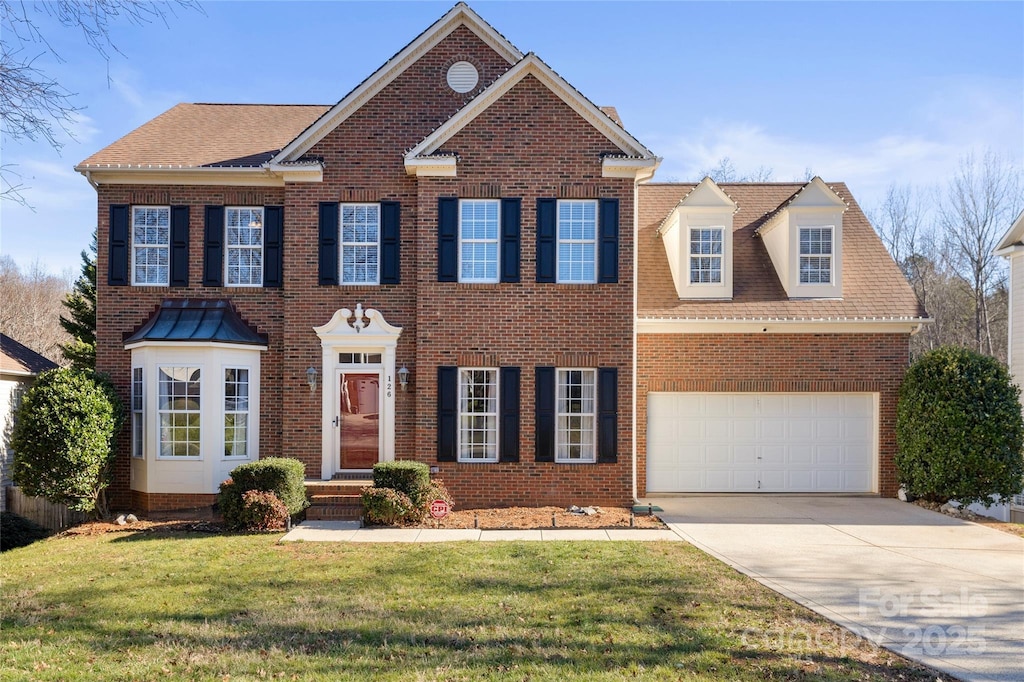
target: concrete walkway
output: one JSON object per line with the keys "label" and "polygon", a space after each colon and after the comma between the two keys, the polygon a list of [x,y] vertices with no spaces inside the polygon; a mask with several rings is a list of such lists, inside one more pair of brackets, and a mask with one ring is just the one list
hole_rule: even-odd
{"label": "concrete walkway", "polygon": [[666,510],[660,517],[688,541],[754,579],[873,642],[963,680],[1024,681],[1024,539],[893,500],[863,497],[735,495],[643,499]]}
{"label": "concrete walkway", "polygon": [[681,537],[672,530],[622,528],[603,530],[580,529],[505,530],[403,528],[383,528],[377,527],[361,528],[358,521],[306,521],[290,530],[281,541],[389,543],[428,543],[462,541],[580,541],[681,541]]}

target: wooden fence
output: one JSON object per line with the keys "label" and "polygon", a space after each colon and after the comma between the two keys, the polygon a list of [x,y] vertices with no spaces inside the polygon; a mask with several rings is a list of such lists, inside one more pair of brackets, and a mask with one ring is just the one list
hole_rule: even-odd
{"label": "wooden fence", "polygon": [[56,531],[86,520],[86,513],[70,511],[65,505],[52,503],[41,497],[33,497],[26,495],[17,486],[6,487],[6,498],[7,510],[25,518],[29,519],[44,527]]}

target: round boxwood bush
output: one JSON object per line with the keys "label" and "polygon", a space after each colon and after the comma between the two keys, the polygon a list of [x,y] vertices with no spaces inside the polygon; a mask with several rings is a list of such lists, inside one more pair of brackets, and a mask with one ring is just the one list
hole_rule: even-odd
{"label": "round boxwood bush", "polygon": [[898,450],[895,460],[899,482],[913,495],[936,503],[954,499],[962,503],[1005,501],[1012,495],[1020,493],[1024,484],[1024,420],[1019,399],[1020,390],[1012,384],[1007,368],[994,359],[959,347],[943,347],[923,355],[908,371],[899,393],[896,430]]}
{"label": "round boxwood bush", "polygon": [[11,445],[14,450],[13,479],[27,495],[43,497],[53,503],[66,504],[69,509],[106,516],[104,491],[109,484],[115,455],[111,445],[121,423],[121,404],[113,387],[105,377],[92,372],[61,368],[42,373],[24,395],[12,434]]}
{"label": "round boxwood bush", "polygon": [[282,502],[290,516],[295,516],[308,506],[304,482],[304,465],[297,460],[290,458],[269,457],[260,460],[240,465],[231,471],[231,478],[221,483],[218,499],[219,508],[229,529],[238,530],[244,529],[248,526],[243,518],[244,494],[250,491],[271,492]]}

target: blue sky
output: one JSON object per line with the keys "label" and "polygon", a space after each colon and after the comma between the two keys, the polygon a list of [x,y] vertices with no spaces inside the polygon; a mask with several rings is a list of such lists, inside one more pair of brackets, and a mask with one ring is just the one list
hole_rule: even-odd
{"label": "blue sky", "polygon": [[[698,180],[698,173],[727,155],[742,173],[766,165],[780,181],[801,180],[808,168],[828,181],[845,181],[864,208],[877,206],[890,182],[940,185],[953,173],[960,155],[991,148],[1020,165],[1024,159],[1024,2],[798,2],[476,2],[470,5],[523,52],[533,51],[598,105],[616,105],[627,129],[665,160],[654,180]],[[179,12],[164,24],[116,26],[112,39],[124,55],[113,54],[109,66],[72,31],[39,22],[65,63],[41,59],[84,108],[61,155],[43,143],[3,142],[3,164],[17,164],[34,211],[8,203],[0,204],[0,250],[24,266],[36,259],[52,272],[78,271],[79,257],[95,226],[95,193],[73,165],[179,102],[334,103],[455,4],[448,2],[212,2],[203,4],[204,13]]]}

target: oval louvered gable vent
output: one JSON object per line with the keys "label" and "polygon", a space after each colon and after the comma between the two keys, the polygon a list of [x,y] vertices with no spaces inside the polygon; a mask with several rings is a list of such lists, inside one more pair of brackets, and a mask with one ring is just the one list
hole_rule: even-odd
{"label": "oval louvered gable vent", "polygon": [[451,89],[458,93],[465,93],[469,92],[475,88],[479,81],[478,71],[474,65],[466,61],[461,61],[454,64],[448,69],[447,76],[447,83]]}

